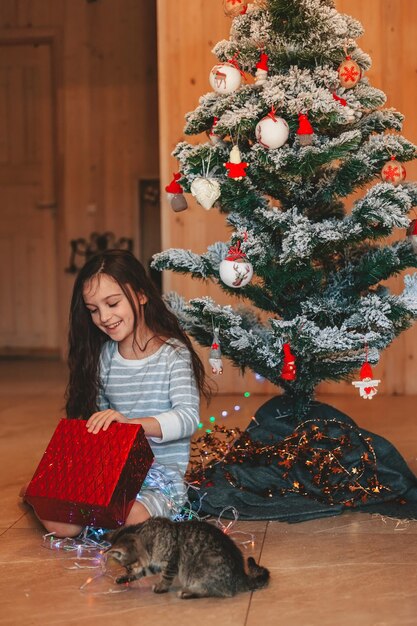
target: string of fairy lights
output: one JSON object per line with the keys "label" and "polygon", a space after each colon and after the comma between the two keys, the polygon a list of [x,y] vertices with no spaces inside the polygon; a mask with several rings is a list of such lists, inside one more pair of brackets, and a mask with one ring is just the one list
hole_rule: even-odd
{"label": "string of fairy lights", "polygon": [[[224,418],[231,417],[242,410],[242,406],[245,402],[245,400],[249,399],[252,395],[250,391],[245,391],[242,395],[240,400],[235,404],[231,407],[227,408],[222,408],[216,418],[216,414],[210,415],[208,419],[209,424],[205,424],[202,420],[198,425],[198,430],[201,431],[203,430],[207,433],[211,433],[214,426],[219,419]],[[255,372],[254,376],[255,380],[259,383],[265,382],[265,378]],[[250,419],[254,419],[254,416],[250,416]]]}

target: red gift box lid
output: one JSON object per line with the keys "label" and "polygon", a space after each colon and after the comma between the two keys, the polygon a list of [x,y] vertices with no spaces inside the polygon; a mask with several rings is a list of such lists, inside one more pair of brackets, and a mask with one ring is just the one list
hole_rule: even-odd
{"label": "red gift box lid", "polygon": [[85,420],[73,420],[62,418],[59,423],[45,451],[25,494],[27,500],[43,498],[71,502],[83,503],[105,507],[109,505],[116,490],[127,489],[129,498],[134,497],[139,490],[145,476],[152,463],[153,455],[141,425],[112,422],[107,431],[101,430],[96,434],[88,433]]}

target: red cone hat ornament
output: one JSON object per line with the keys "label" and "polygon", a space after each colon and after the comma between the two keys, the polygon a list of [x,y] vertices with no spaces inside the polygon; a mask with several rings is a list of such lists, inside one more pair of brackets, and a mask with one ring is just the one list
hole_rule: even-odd
{"label": "red cone hat ornament", "polygon": [[240,68],[235,58],[233,58],[227,62],[218,64],[211,69],[209,77],[209,81],[212,88],[216,93],[223,94],[229,94],[237,90],[241,85],[243,73]]}
{"label": "red cone hat ornament", "polygon": [[333,99],[340,104],[345,107],[347,106],[347,102],[346,99],[343,98],[338,96],[336,93],[333,93]]}
{"label": "red cone hat ornament", "polygon": [[289,128],[287,122],[282,118],[275,116],[275,110],[273,107],[270,113],[257,123],[255,130],[256,140],[264,147],[270,149],[279,148],[285,144],[289,135]]}
{"label": "red cone hat ornament", "polygon": [[347,89],[352,88],[357,85],[357,84],[361,78],[362,74],[361,68],[359,66],[350,56],[346,56],[345,60],[341,64],[338,69],[339,78],[341,86]]}
{"label": "red cone hat ornament", "polygon": [[406,179],[406,170],[402,163],[396,160],[396,156],[391,156],[391,159],[383,167],[381,171],[381,176],[385,183],[386,182],[391,183],[395,186],[399,184]]}
{"label": "red cone hat ornament", "polygon": [[245,14],[247,10],[248,0],[223,0],[223,6],[225,15],[229,17],[235,17],[240,14]]}
{"label": "red cone hat ornament", "polygon": [[299,113],[298,117],[299,119],[299,126],[296,133],[299,141],[300,145],[307,146],[312,144],[314,132],[313,128],[310,123],[306,114]]}
{"label": "red cone hat ornament", "polygon": [[223,372],[222,354],[221,353],[219,337],[219,327],[215,327],[213,333],[213,339],[209,355],[209,363],[211,367],[211,370],[214,375],[221,375]]}
{"label": "red cone hat ornament", "polygon": [[406,232],[407,234],[407,238],[411,244],[414,252],[415,253],[417,254],[417,219],[413,219],[410,223],[409,227],[408,227]]}
{"label": "red cone hat ornament", "polygon": [[247,259],[245,254],[241,250],[241,245],[239,240],[236,245],[229,248],[227,257],[220,263],[219,272],[221,280],[228,286],[232,288],[240,288],[245,286],[251,281],[253,274],[253,268],[251,263]]}
{"label": "red cone hat ornament", "polygon": [[255,76],[256,80],[255,83],[259,85],[265,83],[268,75],[268,61],[269,59],[267,54],[261,51],[260,57],[260,61],[256,65],[256,72]]}
{"label": "red cone hat ornament", "polygon": [[181,179],[181,173],[173,173],[173,178],[171,182],[165,188],[166,193],[167,191],[168,199],[170,200],[172,196],[177,194],[181,194],[183,193],[183,189],[181,185],[177,181]]}
{"label": "red cone hat ornament", "polygon": [[187,201],[183,193],[183,187],[177,182],[181,177],[181,173],[173,173],[173,180],[164,188],[167,193],[167,197],[170,202],[172,208],[174,212],[180,212],[188,208]]}
{"label": "red cone hat ornament", "polygon": [[247,175],[245,170],[249,164],[246,162],[241,162],[241,157],[239,149],[237,145],[232,147],[229,158],[229,162],[225,163],[224,165],[228,172],[227,173],[228,177],[236,180],[240,180]]}
{"label": "red cone hat ornament", "polygon": [[335,92],[331,95],[333,95],[333,99],[346,109],[344,113],[344,117],[345,117],[347,122],[354,122],[355,120],[355,114],[353,110],[349,107],[347,102],[345,98],[339,97]]}
{"label": "red cone hat ornament", "polygon": [[360,381],[353,381],[352,384],[359,390],[360,396],[364,399],[372,399],[377,393],[377,387],[381,381],[373,378],[373,374],[372,369],[368,361],[365,361],[360,370],[360,375],[359,373]]}
{"label": "red cone hat ornament", "polygon": [[290,344],[285,342],[283,345],[284,357],[283,368],[281,372],[281,378],[287,381],[294,381],[296,378],[296,371],[295,356],[292,354]]}
{"label": "red cone hat ornament", "polygon": [[222,140],[215,132],[215,127],[216,127],[219,120],[219,118],[218,117],[214,117],[213,122],[211,129],[207,133],[209,139],[212,144],[214,145],[218,144],[222,142]]}

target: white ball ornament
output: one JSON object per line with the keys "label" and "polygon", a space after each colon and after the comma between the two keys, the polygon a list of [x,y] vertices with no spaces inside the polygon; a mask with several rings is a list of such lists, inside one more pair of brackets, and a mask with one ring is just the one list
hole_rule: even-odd
{"label": "white ball ornament", "polygon": [[228,286],[232,288],[238,288],[246,286],[252,278],[253,274],[253,267],[246,259],[242,258],[231,260],[226,258],[220,263],[219,272],[221,280]]}
{"label": "white ball ornament", "polygon": [[220,196],[221,190],[220,186],[217,180],[207,177],[196,177],[190,187],[191,192],[198,202],[204,209],[209,210]]}
{"label": "white ball ornament", "polygon": [[219,264],[219,274],[222,281],[228,286],[232,288],[240,288],[246,286],[252,278],[253,274],[253,266],[247,259],[245,254],[240,250],[240,241],[229,249],[227,257]]}
{"label": "white ball ornament", "polygon": [[233,63],[222,63],[214,66],[210,72],[209,81],[211,86],[216,93],[223,94],[229,94],[237,90],[241,86],[242,76],[240,71]]}
{"label": "white ball ornament", "polygon": [[270,114],[261,120],[256,124],[255,133],[257,141],[264,147],[270,149],[278,148],[284,145],[288,139],[289,135],[289,128],[287,122],[283,119],[272,114]]}

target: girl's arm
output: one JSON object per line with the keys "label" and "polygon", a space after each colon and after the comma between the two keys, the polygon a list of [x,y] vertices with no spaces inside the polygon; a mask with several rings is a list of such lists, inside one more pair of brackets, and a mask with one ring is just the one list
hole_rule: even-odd
{"label": "girl's arm", "polygon": [[197,429],[200,420],[199,411],[199,395],[192,368],[190,355],[187,349],[181,348],[172,354],[172,361],[170,365],[169,397],[172,408],[153,417],[159,424],[162,433],[159,436],[149,435],[158,443],[178,440],[183,438],[190,437]]}
{"label": "girl's arm", "polygon": [[162,436],[162,431],[159,423],[157,419],[153,417],[135,418],[129,419],[117,411],[110,409],[106,409],[95,413],[87,420],[86,424],[87,430],[93,434],[97,434],[101,430],[107,430],[111,423],[115,421],[120,423],[139,424],[143,427],[146,436],[160,439]]}

